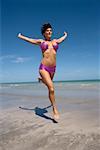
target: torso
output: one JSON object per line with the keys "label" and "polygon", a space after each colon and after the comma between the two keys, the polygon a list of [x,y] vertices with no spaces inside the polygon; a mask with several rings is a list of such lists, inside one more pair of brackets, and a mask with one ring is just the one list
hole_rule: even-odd
{"label": "torso", "polygon": [[[56,66],[56,54],[58,47],[58,43],[57,45],[56,40],[50,41],[45,41],[43,40],[40,45],[42,50],[43,58],[41,62],[43,64],[47,66]],[[42,44],[44,45],[41,45]],[[42,49],[43,48],[45,49]]]}

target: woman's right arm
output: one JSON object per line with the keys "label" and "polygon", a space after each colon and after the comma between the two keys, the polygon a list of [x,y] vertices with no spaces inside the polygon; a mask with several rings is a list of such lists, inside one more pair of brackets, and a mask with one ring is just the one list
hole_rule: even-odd
{"label": "woman's right arm", "polygon": [[42,41],[42,39],[35,39],[29,38],[25,36],[20,33],[18,34],[18,38],[22,39],[33,44],[39,45]]}

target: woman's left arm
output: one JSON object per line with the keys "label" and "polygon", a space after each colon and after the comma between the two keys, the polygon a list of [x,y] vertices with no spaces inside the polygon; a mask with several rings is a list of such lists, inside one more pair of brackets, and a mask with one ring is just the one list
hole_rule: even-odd
{"label": "woman's left arm", "polygon": [[66,32],[64,32],[64,36],[60,37],[62,38],[56,39],[56,41],[58,44],[64,41],[68,35],[68,33]]}

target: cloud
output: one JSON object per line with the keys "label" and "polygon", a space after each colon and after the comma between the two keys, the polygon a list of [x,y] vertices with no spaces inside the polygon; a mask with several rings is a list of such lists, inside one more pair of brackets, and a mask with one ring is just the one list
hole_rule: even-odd
{"label": "cloud", "polygon": [[3,55],[5,56],[0,56],[0,61],[4,62],[5,61],[10,61],[12,63],[23,63],[27,61],[31,60],[31,57],[25,57],[12,55]]}
{"label": "cloud", "polygon": [[3,55],[5,56],[0,56],[0,60],[12,59],[16,57],[13,55]]}
{"label": "cloud", "polygon": [[23,63],[32,59],[29,57],[17,57],[13,60],[11,61],[14,63]]}

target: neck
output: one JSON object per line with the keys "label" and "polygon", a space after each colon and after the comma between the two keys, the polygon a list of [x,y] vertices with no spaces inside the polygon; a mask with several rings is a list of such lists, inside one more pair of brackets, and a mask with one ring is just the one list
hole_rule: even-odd
{"label": "neck", "polygon": [[51,39],[49,38],[45,38],[46,41],[51,41]]}

